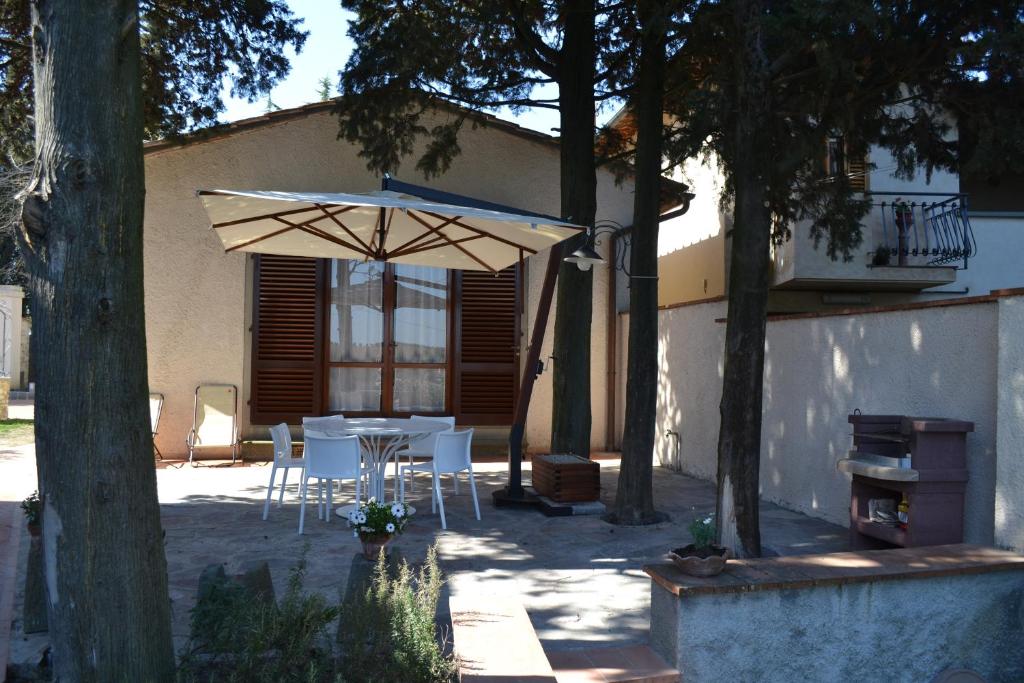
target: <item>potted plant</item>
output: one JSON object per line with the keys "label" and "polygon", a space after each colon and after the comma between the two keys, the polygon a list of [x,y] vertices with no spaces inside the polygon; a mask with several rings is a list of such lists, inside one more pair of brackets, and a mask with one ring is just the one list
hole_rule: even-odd
{"label": "potted plant", "polygon": [[897,253],[898,261],[898,265],[907,265],[907,256],[909,252],[909,236],[910,232],[913,228],[914,219],[912,205],[899,196],[893,203],[894,220],[897,228],[898,242],[898,249]]}
{"label": "potted plant", "polygon": [[348,522],[353,531],[353,535],[362,541],[364,558],[375,561],[382,550],[386,553],[386,547],[394,537],[402,532],[409,519],[408,507],[398,502],[388,505],[371,499],[348,514]]}
{"label": "potted plant", "polygon": [[890,263],[891,254],[889,249],[883,245],[878,245],[875,250],[871,253],[873,266],[888,266]]}
{"label": "potted plant", "polygon": [[725,567],[729,554],[728,549],[715,544],[716,530],[713,515],[695,518],[688,527],[693,540],[691,544],[673,550],[669,553],[672,560],[680,570],[692,576],[705,577],[713,576],[722,572]]}
{"label": "potted plant", "polygon": [[21,508],[25,515],[29,532],[34,537],[38,537],[41,532],[42,502],[36,490],[31,495],[25,498],[21,503]]}

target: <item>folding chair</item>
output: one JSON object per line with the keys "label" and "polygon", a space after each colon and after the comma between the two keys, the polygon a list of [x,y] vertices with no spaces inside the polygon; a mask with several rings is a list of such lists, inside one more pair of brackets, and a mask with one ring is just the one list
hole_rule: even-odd
{"label": "folding chair", "polygon": [[238,391],[236,385],[218,384],[199,385],[196,389],[192,427],[186,440],[189,452],[189,463],[194,465],[194,454],[197,449],[216,447],[231,447],[233,465],[236,461],[240,443],[237,422],[237,397]]}
{"label": "folding chair", "polygon": [[151,429],[155,454],[159,460],[164,460],[156,444],[156,439],[164,401],[164,394],[152,392],[149,395],[149,407],[151,422]]}

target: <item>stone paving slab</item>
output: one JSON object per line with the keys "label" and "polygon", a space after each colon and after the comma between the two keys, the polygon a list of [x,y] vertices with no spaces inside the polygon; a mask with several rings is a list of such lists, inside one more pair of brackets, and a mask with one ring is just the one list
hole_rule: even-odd
{"label": "stone paving slab", "polygon": [[[394,545],[412,563],[422,562],[429,544],[436,543],[442,568],[448,578],[441,604],[446,611],[449,596],[513,596],[523,604],[546,651],[646,642],[651,583],[642,566],[662,560],[667,550],[689,542],[686,526],[692,519],[714,509],[713,485],[655,467],[655,503],[671,520],[647,527],[615,527],[597,516],[545,517],[538,512],[493,508],[490,493],[505,483],[504,463],[475,463],[482,519],[475,521],[467,485],[455,496],[449,479],[443,482],[449,529],[442,532],[438,515],[431,515],[427,478],[420,477],[409,499],[420,511]],[[343,520],[317,521],[314,504],[307,508],[306,535],[298,535],[297,477],[290,479],[283,508],[272,504],[269,521],[260,519],[271,467],[264,465],[245,467],[158,469],[158,483],[165,540],[176,649],[186,643],[199,573],[210,563],[223,563],[229,576],[247,561],[267,561],[279,594],[293,568],[305,552],[307,588],[337,600],[346,587],[353,555],[361,550]],[[765,503],[763,507],[763,543],[783,555],[846,550],[847,531],[843,528]],[[619,462],[601,460],[602,502],[612,505]],[[17,618],[12,636],[12,660],[37,654],[38,642],[22,641]],[[349,503],[353,494],[351,481],[335,497],[336,506]],[[0,458],[0,483],[4,478],[3,462]],[[529,477],[529,463],[524,463],[524,476]],[[35,488],[33,470],[28,489]]]}

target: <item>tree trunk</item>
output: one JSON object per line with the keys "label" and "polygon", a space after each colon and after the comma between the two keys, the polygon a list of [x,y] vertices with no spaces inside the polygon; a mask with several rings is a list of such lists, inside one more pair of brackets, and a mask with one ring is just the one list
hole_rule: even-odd
{"label": "tree trunk", "polygon": [[741,557],[758,557],[761,553],[759,522],[759,472],[762,413],[762,391],[770,252],[770,213],[767,207],[766,169],[770,163],[770,146],[761,136],[761,123],[769,118],[768,67],[763,50],[760,27],[764,14],[762,2],[737,2],[735,17],[737,35],[743,37],[737,53],[736,108],[732,160],[735,197],[730,267],[721,418],[718,448],[718,480],[717,519],[718,541]]}
{"label": "tree trunk", "polygon": [[143,296],[142,229],[144,194],[138,7],[132,1],[89,3],[72,0],[40,0],[32,4],[36,139],[35,171],[26,192],[19,238],[28,264],[33,301],[32,356],[38,379],[36,402],[36,451],[40,492],[44,498],[43,535],[50,633],[57,681],[170,681],[175,677],[166,566],[157,494],[149,418]]}
{"label": "tree trunk", "polygon": [[[593,225],[596,212],[596,189],[594,85],[596,52],[595,39],[595,5],[593,0],[572,0],[566,3],[564,36],[559,61],[559,94],[561,137],[561,213],[565,219],[581,225]],[[553,353],[554,358],[551,451],[557,453],[573,453],[589,457],[591,424],[590,388],[591,368],[591,333],[593,286],[592,272],[582,272],[575,265],[562,263],[558,278]],[[566,245],[565,252],[570,253],[583,242],[579,240]]]}
{"label": "tree trunk", "polygon": [[633,104],[637,130],[636,153],[636,176],[630,264],[630,305],[625,422],[620,471],[612,521],[622,524],[646,524],[663,519],[654,509],[652,476],[658,375],[657,255],[661,180],[666,18],[664,3],[657,0],[639,2],[641,29],[641,52],[636,93]]}

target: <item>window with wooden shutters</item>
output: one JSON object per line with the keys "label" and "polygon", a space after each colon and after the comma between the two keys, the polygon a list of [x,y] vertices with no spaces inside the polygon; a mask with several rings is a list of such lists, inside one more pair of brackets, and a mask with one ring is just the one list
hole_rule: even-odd
{"label": "window with wooden shutters", "polygon": [[506,425],[511,423],[518,382],[518,355],[520,298],[518,268],[514,266],[495,274],[465,270],[459,274],[457,297],[459,302],[456,329],[454,412],[459,423],[483,425]]}
{"label": "window with wooden shutters", "polygon": [[320,415],[322,390],[322,302],[323,264],[318,259],[260,254],[255,257],[255,275],[252,360],[251,417],[253,424],[298,423],[303,416]]}
{"label": "window with wooden shutters", "polygon": [[846,141],[842,136],[827,139],[825,163],[826,172],[829,177],[844,175],[851,188],[855,192],[868,192],[868,183],[869,169],[866,155],[851,153]]}

